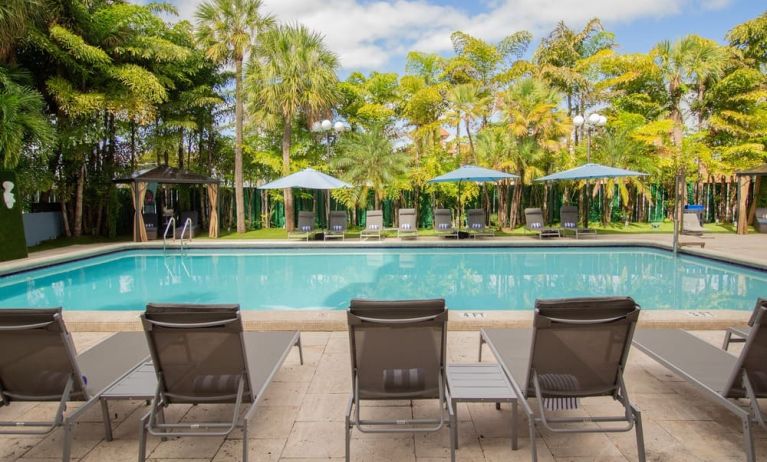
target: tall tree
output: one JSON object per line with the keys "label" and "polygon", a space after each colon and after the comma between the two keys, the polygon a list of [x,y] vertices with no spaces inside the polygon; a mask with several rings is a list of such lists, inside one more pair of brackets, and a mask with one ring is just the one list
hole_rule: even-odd
{"label": "tall tree", "polygon": [[274,21],[271,16],[263,14],[261,10],[262,4],[261,0],[211,0],[201,4],[196,12],[198,41],[206,48],[207,57],[221,63],[235,63],[235,164],[234,172],[237,219],[237,233],[246,232],[245,221],[245,211],[243,185],[243,161],[242,157],[243,143],[243,62],[257,40],[257,36],[273,25]]}
{"label": "tall tree", "polygon": [[[338,101],[339,97],[336,70],[339,64],[337,56],[326,47],[322,35],[312,31],[301,25],[280,25],[266,32],[262,35],[254,52],[248,70],[248,95],[251,104],[279,117],[282,128],[283,175],[290,173],[290,162],[293,124],[298,114],[303,114],[307,120],[317,120],[320,114],[325,113]],[[291,231],[294,227],[294,211],[292,191],[286,188],[285,198],[286,228]]]}

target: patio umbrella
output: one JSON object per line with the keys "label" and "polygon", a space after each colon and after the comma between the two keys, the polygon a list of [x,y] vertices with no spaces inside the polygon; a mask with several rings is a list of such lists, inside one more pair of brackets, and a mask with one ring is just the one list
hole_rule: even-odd
{"label": "patio umbrella", "polygon": [[[536,182],[571,180],[583,180],[613,178],[626,177],[647,176],[647,173],[618,168],[592,163],[588,163],[581,166],[535,179]],[[585,228],[588,228],[588,205],[589,201],[588,194],[584,194],[584,198],[586,214],[584,218]]]}
{"label": "patio umbrella", "polygon": [[461,218],[461,183],[465,181],[472,182],[494,182],[505,179],[515,179],[519,178],[517,175],[476,166],[466,165],[457,169],[429,180],[428,183],[454,182],[458,182],[458,226],[460,230]]}
{"label": "patio umbrella", "polygon": [[329,190],[341,188],[351,188],[351,185],[334,177],[307,167],[306,169],[294,173],[261,186],[257,189],[276,189],[299,188],[323,190],[328,191],[328,198],[327,202],[328,206],[326,211],[329,215]]}

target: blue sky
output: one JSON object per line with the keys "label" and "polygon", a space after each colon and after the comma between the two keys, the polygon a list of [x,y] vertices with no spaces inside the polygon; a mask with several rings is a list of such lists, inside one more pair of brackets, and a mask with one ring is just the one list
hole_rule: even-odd
{"label": "blue sky", "polygon": [[[463,0],[263,0],[265,10],[283,22],[299,22],[324,34],[329,47],[340,55],[343,76],[354,70],[367,72],[375,70],[403,72],[405,54],[412,50],[451,54],[449,36],[452,31],[460,30],[493,42],[520,29],[534,33],[535,43],[562,19],[573,28],[581,27],[590,17],[599,16],[606,28],[615,33],[621,52],[645,52],[660,40],[678,38],[691,32],[720,41],[730,28],[767,10],[767,2],[761,0]],[[169,0],[177,6],[182,18],[192,19],[197,5],[203,0]]]}

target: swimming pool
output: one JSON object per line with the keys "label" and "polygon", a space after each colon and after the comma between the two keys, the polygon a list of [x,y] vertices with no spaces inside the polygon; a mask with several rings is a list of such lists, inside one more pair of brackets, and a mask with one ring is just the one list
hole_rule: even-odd
{"label": "swimming pool", "polygon": [[140,310],[149,302],[236,303],[249,310],[346,309],[351,298],[418,298],[445,297],[449,308],[461,310],[530,310],[536,299],[582,296],[627,295],[634,297],[645,309],[751,309],[757,297],[767,295],[767,273],[739,266],[686,255],[674,259],[669,251],[640,247],[452,248],[243,249],[192,249],[183,254],[155,250],[123,251],[52,266],[0,278],[0,307],[37,307],[62,306],[67,310]]}

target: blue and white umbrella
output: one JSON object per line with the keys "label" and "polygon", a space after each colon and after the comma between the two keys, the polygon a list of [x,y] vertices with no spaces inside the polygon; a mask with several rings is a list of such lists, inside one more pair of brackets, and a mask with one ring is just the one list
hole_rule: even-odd
{"label": "blue and white umbrella", "polygon": [[481,167],[469,165],[465,165],[457,169],[429,180],[430,183],[451,182],[458,182],[458,225],[460,228],[461,220],[461,183],[465,181],[472,182],[494,182],[505,179],[519,179],[518,175],[508,173]]}
{"label": "blue and white umbrella", "polygon": [[[578,167],[548,175],[534,180],[537,182],[575,180],[584,180],[614,178],[627,177],[648,176],[647,173],[612,167],[594,163],[588,163]],[[584,194],[584,199],[586,212],[584,219],[585,227],[588,228],[588,194]]]}
{"label": "blue and white umbrella", "polygon": [[257,189],[276,189],[299,188],[327,190],[342,188],[351,188],[351,185],[341,180],[310,168],[305,169],[276,180],[261,186]]}

